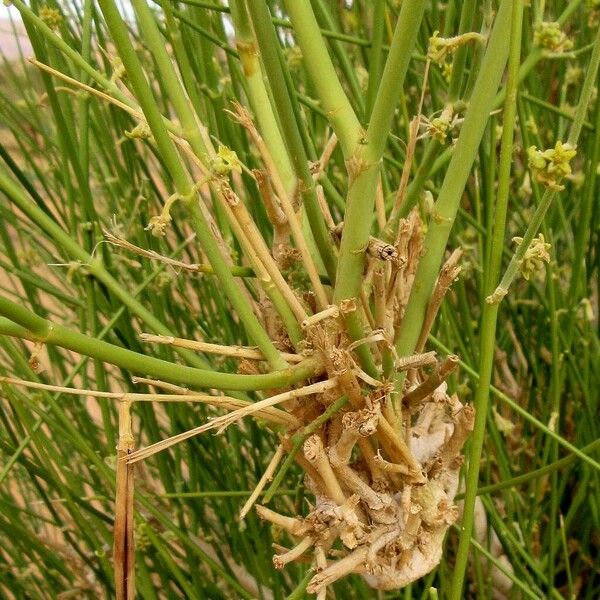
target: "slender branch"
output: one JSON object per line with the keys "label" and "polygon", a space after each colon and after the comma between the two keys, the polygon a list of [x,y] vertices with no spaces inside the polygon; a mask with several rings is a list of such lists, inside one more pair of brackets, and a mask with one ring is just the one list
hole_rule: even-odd
{"label": "slender branch", "polygon": [[244,0],[231,0],[230,4],[231,16],[236,36],[236,45],[240,55],[240,59],[243,71],[248,87],[248,98],[262,135],[271,151],[273,157],[276,162],[278,172],[288,194],[293,194],[296,184],[296,178],[290,158],[265,83],[264,74],[259,58],[257,46]]}
{"label": "slender branch", "polygon": [[330,237],[320,209],[314,182],[309,167],[307,156],[299,129],[299,123],[286,82],[279,54],[280,53],[278,37],[272,23],[268,5],[262,0],[247,0],[249,12],[261,55],[269,81],[280,123],[284,123],[283,133],[298,180],[309,224],[322,260],[331,281],[335,280],[336,259]]}
{"label": "slender branch", "polygon": [[293,367],[266,374],[254,375],[243,375],[214,372],[175,364],[159,359],[141,354],[88,336],[42,318],[6,298],[0,297],[0,314],[7,319],[0,319],[0,334],[12,336],[46,344],[55,345],[104,361],[137,373],[146,374],[168,381],[201,387],[234,390],[254,390],[288,386],[296,382],[312,377],[322,370],[315,359],[311,358]]}
{"label": "slender branch", "polygon": [[187,139],[198,157],[205,160],[211,155],[215,154],[210,137],[204,126],[200,124],[196,118],[190,101],[174,68],[171,57],[167,53],[163,39],[158,29],[155,18],[145,0],[132,0],[132,4],[138,16],[140,27],[155,60],[159,71],[164,81],[164,88],[170,99],[180,120]]}
{"label": "slender branch", "polygon": [[373,109],[366,136],[366,146],[365,157],[368,162],[379,162],[383,154],[398,101],[403,88],[405,78],[415,45],[423,14],[425,4],[424,0],[414,0],[409,3],[403,3],[398,17],[390,50],[384,69]]}
{"label": "slender branch", "polygon": [[201,245],[216,273],[227,296],[245,327],[249,336],[262,350],[273,368],[278,369],[287,366],[255,315],[249,303],[231,274],[207,222],[198,204],[197,194],[192,187],[190,178],[169,136],[156,101],[144,73],[139,59],[132,45],[124,22],[113,0],[99,0],[108,27],[127,73],[132,87],[140,104],[164,162],[174,182],[179,197],[183,199],[189,211],[191,220]]}
{"label": "slender branch", "polygon": [[[521,263],[532,241],[539,229],[546,213],[557,196],[557,192],[548,187],[530,220],[522,241],[517,248],[494,294],[488,298],[490,302],[498,302],[505,296],[517,275]],[[575,148],[582,130],[590,98],[593,91],[600,63],[600,29],[598,29],[594,44],[592,53],[581,92],[579,101],[569,134],[567,142],[571,147]]]}

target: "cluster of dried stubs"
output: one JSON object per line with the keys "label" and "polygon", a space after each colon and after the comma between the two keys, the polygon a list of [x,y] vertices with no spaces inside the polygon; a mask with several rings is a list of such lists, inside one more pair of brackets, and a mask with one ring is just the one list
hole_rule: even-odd
{"label": "cluster of dried stubs", "polygon": [[[316,393],[291,398],[284,407],[302,426],[291,428],[282,438],[282,452],[298,449],[295,459],[305,471],[305,485],[315,496],[308,515],[283,515],[263,506],[256,506],[259,516],[288,532],[296,543],[291,549],[277,546],[273,562],[278,569],[293,561],[311,561],[315,574],[306,589],[324,599],[327,586],[350,573],[361,573],[370,586],[380,589],[399,588],[423,576],[440,562],[445,531],[457,518],[456,495],[462,461],[461,448],[473,426],[474,412],[470,406],[463,406],[456,395],[449,395],[445,380],[458,364],[455,355],[439,361],[434,352],[424,352],[424,345],[445,292],[458,274],[459,251],[452,254],[442,269],[427,312],[415,355],[400,358],[393,349],[394,332],[400,326],[422,249],[422,221],[415,210],[401,222],[396,245],[385,245],[372,238],[370,257],[365,272],[362,299],[318,312],[302,324],[306,335],[306,352],[320,358],[325,366],[323,375],[313,381]],[[392,371],[388,381],[378,381],[360,370],[356,349],[368,343],[380,365],[392,360]],[[346,312],[360,310],[371,325],[371,334],[357,342],[350,342],[343,325]],[[323,414],[342,398],[348,401],[328,419]]]}

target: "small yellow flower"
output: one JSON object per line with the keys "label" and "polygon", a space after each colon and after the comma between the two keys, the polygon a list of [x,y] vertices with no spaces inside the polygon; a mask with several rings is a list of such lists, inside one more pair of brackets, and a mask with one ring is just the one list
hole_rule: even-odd
{"label": "small yellow flower", "polygon": [[461,35],[449,38],[443,38],[438,36],[439,31],[435,31],[430,38],[427,56],[432,62],[442,66],[448,56],[458,49],[461,46],[472,40],[483,42],[485,39],[482,35],[476,32],[468,32]]}
{"label": "small yellow flower", "polygon": [[241,163],[238,158],[236,152],[226,146],[220,145],[218,149],[217,156],[211,161],[211,170],[214,175],[219,176],[227,175],[234,170],[240,174],[242,170]]}
{"label": "small yellow flower", "polygon": [[62,21],[62,16],[59,10],[55,8],[50,7],[47,5],[43,5],[39,10],[39,18],[47,25],[52,29],[57,29],[60,25]]}
{"label": "small yellow flower", "polygon": [[564,186],[560,183],[564,177],[569,176],[572,172],[570,162],[576,155],[576,150],[570,144],[557,141],[554,148],[543,150],[538,150],[536,146],[531,146],[527,151],[530,166],[538,182],[553,190],[558,191],[563,190]]}
{"label": "small yellow flower", "polygon": [[152,134],[148,124],[146,121],[142,121],[130,131],[124,131],[126,137],[132,139],[148,139],[152,137]]}
{"label": "small yellow flower", "polygon": [[442,75],[445,81],[448,83],[450,82],[452,75],[453,67],[453,63],[449,62],[445,62],[442,66]]}
{"label": "small yellow flower", "polygon": [[150,230],[152,235],[155,237],[161,237],[165,236],[167,227],[172,220],[170,214],[161,213],[161,215],[156,215],[151,218],[148,224],[145,228],[145,230]]}
{"label": "small yellow flower", "polygon": [[[545,263],[550,263],[550,256],[549,251],[552,245],[544,241],[546,240],[541,232],[531,243],[525,252],[525,254],[520,264],[520,270],[524,278],[528,281],[534,273],[543,269]],[[523,237],[514,237],[513,240],[517,245],[521,245],[523,241]]]}
{"label": "small yellow flower", "polygon": [[573,43],[561,29],[559,22],[540,22],[535,25],[534,32],[534,44],[539,47],[554,53],[559,53],[567,51],[573,47]]}
{"label": "small yellow flower", "polygon": [[181,197],[178,193],[173,193],[167,200],[164,205],[160,215],[156,215],[151,218],[148,224],[145,228],[145,230],[149,230],[154,237],[160,237],[165,236],[167,228],[172,220],[170,213],[171,206]]}

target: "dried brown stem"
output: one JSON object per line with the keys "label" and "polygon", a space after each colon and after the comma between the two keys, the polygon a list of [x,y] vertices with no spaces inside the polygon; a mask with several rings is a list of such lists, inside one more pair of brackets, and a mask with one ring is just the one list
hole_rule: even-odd
{"label": "dried brown stem", "polygon": [[135,553],[134,530],[134,466],[128,464],[126,459],[135,446],[131,428],[131,418],[130,414],[131,402],[127,401],[119,403],[119,434],[117,450],[117,462],[114,528],[113,533],[114,540],[113,551],[115,586],[117,600],[132,600],[135,596]]}
{"label": "dried brown stem", "polygon": [[395,367],[397,371],[403,371],[420,368],[436,363],[436,351],[431,351],[423,354],[415,354],[411,356],[403,357],[398,358],[395,363]]}
{"label": "dried brown stem", "polygon": [[273,561],[275,568],[280,569],[284,568],[286,564],[298,559],[313,545],[313,541],[312,537],[308,536],[303,538],[300,543],[286,553],[275,555],[273,557]]}
{"label": "dried brown stem", "polygon": [[307,439],[304,444],[304,455],[311,465],[315,467],[326,487],[328,496],[339,505],[343,505],[346,501],[346,497],[333,471],[319,435],[314,434]]}
{"label": "dried brown stem", "polygon": [[282,182],[270,152],[255,126],[247,110],[238,103],[234,103],[235,113],[231,113],[249,133],[270,175],[272,183],[286,217],[295,243],[301,254],[303,263],[312,285],[313,290],[316,296],[319,309],[323,310],[329,303],[326,291],[322,284],[316,267],[309,250],[291,200],[288,195]]}
{"label": "dried brown stem", "polygon": [[323,187],[319,184],[316,188],[317,197],[321,211],[325,220],[326,225],[331,232],[336,226],[328,206],[324,193]]}
{"label": "dried brown stem", "polygon": [[330,158],[333,153],[337,144],[337,137],[334,132],[330,137],[318,161],[312,165],[311,171],[313,176],[314,180],[317,181],[326,168],[329,162]]}
{"label": "dried brown stem", "polygon": [[280,244],[287,244],[289,241],[289,227],[286,216],[273,192],[270,182],[269,175],[264,169],[254,169],[252,172],[265,205],[267,215],[274,229],[273,248]]}
{"label": "dried brown stem", "polygon": [[[205,353],[244,359],[263,361],[265,359],[262,353],[257,347],[239,346],[228,346],[168,336],[145,333],[141,333],[139,337],[143,341],[147,342],[167,345],[195,350]],[[282,352],[281,355],[287,362],[294,363],[301,362],[305,357],[299,354],[287,353]]]}
{"label": "dried brown stem", "polygon": [[366,546],[362,546],[357,549],[340,560],[336,561],[321,572],[317,574],[312,578],[307,587],[308,593],[318,593],[320,590],[347,575],[358,570],[363,571],[359,567],[364,564],[367,557],[369,548]]}
{"label": "dried brown stem", "polygon": [[402,401],[404,405],[413,410],[426,399],[455,371],[459,364],[459,358],[454,355],[449,355],[425,381],[404,396]]}
{"label": "dried brown stem", "polygon": [[267,483],[272,479],[274,473],[284,454],[284,448],[283,444],[280,444],[269,463],[263,475],[256,486],[254,490],[240,511],[240,520],[243,520],[254,504]]}
{"label": "dried brown stem", "polygon": [[240,230],[235,232],[244,248],[249,257],[254,258],[255,267],[261,271],[261,279],[271,280],[285,299],[297,319],[301,321],[308,316],[305,309],[281,274],[281,270],[271,255],[255,223],[244,204],[233,191],[226,181],[222,181],[220,189],[225,201],[224,205],[229,208],[233,216],[233,220],[237,221]]}
{"label": "dried brown stem", "polygon": [[301,326],[303,329],[307,329],[316,325],[327,319],[336,319],[339,317],[340,311],[338,307],[334,305],[330,305],[321,311],[306,318],[302,321]]}
{"label": "dried brown stem", "polygon": [[415,349],[416,354],[422,352],[442,302],[448,290],[460,273],[461,269],[458,263],[462,255],[462,249],[456,249],[451,255],[443,266],[439,276],[428,306],[422,328]]}
{"label": "dried brown stem", "polygon": [[256,505],[255,508],[258,515],[261,519],[266,520],[285,530],[290,534],[298,537],[304,535],[307,530],[307,525],[303,523],[301,519],[285,516],[278,513],[268,508],[261,505]]}

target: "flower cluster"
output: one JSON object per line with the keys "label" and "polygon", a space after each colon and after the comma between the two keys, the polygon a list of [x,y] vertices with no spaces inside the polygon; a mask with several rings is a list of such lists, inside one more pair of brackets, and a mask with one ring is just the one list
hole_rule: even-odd
{"label": "flower cluster", "polygon": [[214,159],[211,160],[210,168],[212,173],[216,176],[220,177],[221,176],[227,175],[233,171],[240,173],[242,172],[241,163],[235,151],[225,146],[220,145],[217,154]]}
{"label": "flower cluster", "polygon": [[485,39],[482,35],[476,32],[468,32],[461,35],[449,38],[443,38],[438,36],[439,31],[435,31],[433,35],[430,37],[427,58],[440,66],[443,66],[448,56],[458,49],[461,46],[472,40],[475,40],[483,42]]}
{"label": "flower cluster", "polygon": [[576,150],[570,144],[557,141],[554,148],[543,150],[538,150],[536,146],[529,147],[527,151],[529,161],[529,165],[533,172],[536,180],[552,190],[559,191],[565,188],[560,182],[564,178],[572,173],[570,162],[576,155]]}
{"label": "flower cluster", "polygon": [[[528,281],[534,273],[543,269],[544,263],[550,263],[550,256],[549,251],[552,245],[544,241],[546,240],[541,232],[536,239],[535,237],[527,249],[523,258],[520,263],[520,270],[524,278]],[[514,237],[513,240],[517,245],[521,245],[523,241],[523,237]]]}
{"label": "flower cluster", "polygon": [[447,106],[438,117],[426,121],[426,131],[428,136],[436,140],[441,144],[445,144],[450,130],[454,123],[453,120],[453,111],[452,106]]}
{"label": "flower cluster", "polygon": [[132,139],[150,139],[152,136],[152,134],[148,124],[146,121],[141,121],[130,131],[124,131],[126,137]]}
{"label": "flower cluster", "polygon": [[62,16],[59,10],[45,5],[39,9],[39,18],[46,23],[52,30],[57,29],[60,25],[62,21]]}
{"label": "flower cluster", "polygon": [[539,22],[535,25],[534,32],[534,44],[538,47],[555,53],[559,53],[567,51],[573,47],[573,43],[561,29],[559,22]]}

